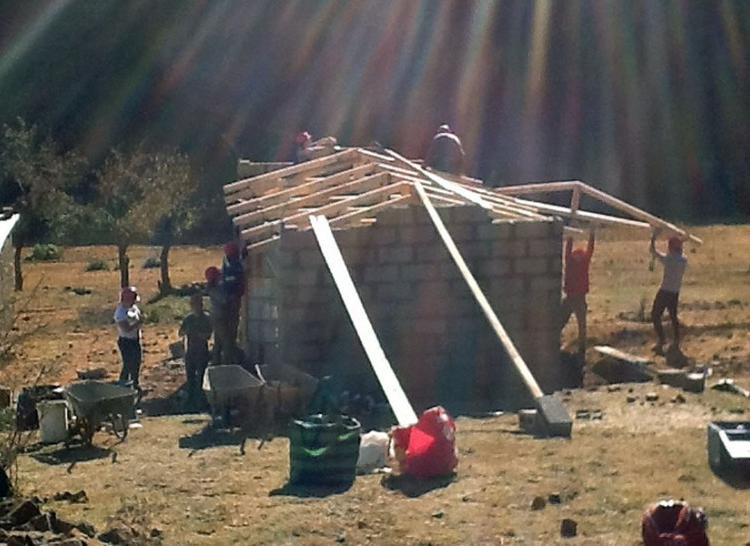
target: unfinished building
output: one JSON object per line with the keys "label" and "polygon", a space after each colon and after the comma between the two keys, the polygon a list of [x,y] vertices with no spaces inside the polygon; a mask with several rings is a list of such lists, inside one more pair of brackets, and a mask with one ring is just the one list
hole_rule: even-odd
{"label": "unfinished building", "polygon": [[[226,207],[247,250],[248,291],[243,314],[244,347],[252,362],[293,365],[316,376],[332,375],[342,387],[361,394],[378,392],[374,375],[325,264],[310,225],[311,214],[327,217],[345,262],[384,351],[413,406],[423,408],[439,403],[456,412],[518,407],[529,402],[528,393],[439,236],[414,188],[419,184],[436,208],[466,263],[543,391],[548,393],[563,387],[566,375],[559,360],[562,253],[563,215],[594,215],[579,210],[576,202],[567,208],[524,200],[487,188],[475,179],[431,172],[393,152],[349,148],[311,161],[260,173],[257,164],[249,177],[225,186]],[[565,182],[577,201],[588,186]],[[639,227],[650,227],[643,221],[615,219]]]}

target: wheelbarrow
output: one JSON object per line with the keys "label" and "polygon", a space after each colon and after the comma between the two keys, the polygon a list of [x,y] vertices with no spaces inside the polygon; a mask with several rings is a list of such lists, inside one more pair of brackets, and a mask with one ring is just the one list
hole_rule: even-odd
{"label": "wheelbarrow", "polygon": [[260,396],[264,383],[240,366],[236,365],[224,365],[220,366],[209,366],[206,370],[203,382],[203,390],[211,409],[213,427],[217,427],[217,418],[221,418],[225,426],[231,427],[231,415],[233,410],[255,408],[260,400]]}
{"label": "wheelbarrow", "polygon": [[116,437],[121,440],[126,438],[129,426],[129,419],[133,412],[138,394],[136,390],[123,386],[91,380],[74,383],[65,388],[64,395],[73,415],[73,423],[70,428],[71,435],[79,434],[86,444],[90,446],[94,434],[105,422],[109,422]]}

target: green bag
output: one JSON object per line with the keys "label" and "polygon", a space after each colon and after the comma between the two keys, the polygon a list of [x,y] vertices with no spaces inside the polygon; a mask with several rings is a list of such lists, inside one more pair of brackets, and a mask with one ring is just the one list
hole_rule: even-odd
{"label": "green bag", "polygon": [[359,455],[360,435],[361,425],[356,419],[341,415],[334,416],[317,414],[292,422],[290,433],[290,483],[314,485],[339,485],[352,483],[356,475],[356,463]]}

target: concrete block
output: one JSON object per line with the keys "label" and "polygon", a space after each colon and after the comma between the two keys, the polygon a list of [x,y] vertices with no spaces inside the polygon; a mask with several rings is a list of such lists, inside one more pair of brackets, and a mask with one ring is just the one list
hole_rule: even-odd
{"label": "concrete block", "polygon": [[527,256],[527,241],[520,239],[508,239],[508,240],[492,243],[491,248],[491,255],[499,257],[510,257],[519,258]]}
{"label": "concrete block", "polygon": [[317,243],[312,232],[313,231],[301,231],[290,229],[283,229],[281,232],[281,237],[279,243],[280,250],[283,252],[289,250],[311,249],[317,247]]}
{"label": "concrete block", "polygon": [[450,292],[450,283],[445,281],[436,281],[434,282],[425,282],[417,284],[417,290],[420,298],[440,299],[441,301],[445,301],[445,298],[449,296]]}
{"label": "concrete block", "polygon": [[415,290],[415,285],[406,282],[383,283],[377,287],[376,296],[379,301],[399,301],[410,300],[414,298]]}
{"label": "concrete block", "polygon": [[391,207],[377,214],[376,219],[377,220],[376,225],[389,226],[396,226],[413,223],[412,209],[407,206],[397,206],[395,207]]}
{"label": "concrete block", "polygon": [[540,258],[519,258],[514,261],[514,272],[516,273],[528,275],[535,275],[542,274],[547,272],[547,260]]}
{"label": "concrete block", "polygon": [[447,280],[451,280],[461,278],[461,274],[458,268],[454,262],[452,260],[437,264],[439,268],[439,275],[440,279]]}
{"label": "concrete block", "polygon": [[459,223],[482,223],[490,221],[490,217],[486,210],[477,205],[466,205],[460,206],[452,207],[452,222]]}
{"label": "concrete block", "polygon": [[478,267],[477,267],[476,275],[488,278],[506,275],[511,272],[511,263],[509,260],[493,259],[488,260],[482,260],[477,263]]}
{"label": "concrete block", "polygon": [[374,228],[368,228],[370,237],[360,237],[360,244],[367,244],[368,242],[375,246],[381,247],[387,245],[391,245],[397,241],[397,237],[398,229],[393,227],[379,227],[375,226]]}
{"label": "concrete block", "polygon": [[324,261],[321,253],[319,249],[311,249],[307,250],[301,250],[297,252],[297,263],[301,268],[320,267],[324,265]]}
{"label": "concrete block", "polygon": [[442,244],[438,243],[439,244],[422,245],[414,247],[415,253],[415,262],[423,263],[423,262],[446,261],[450,259],[448,252]]}
{"label": "concrete block", "polygon": [[549,259],[548,266],[548,270],[550,273],[561,274],[563,269],[563,263],[561,257],[554,257]]}
{"label": "concrete block", "polygon": [[533,238],[545,238],[550,237],[552,229],[552,222],[546,221],[519,221],[515,227],[515,233],[517,237],[530,239]]}
{"label": "concrete block", "polygon": [[457,245],[460,253],[466,261],[476,258],[484,258],[490,256],[492,247],[490,241],[465,241]]}
{"label": "concrete block", "polygon": [[408,263],[414,260],[414,250],[411,246],[405,245],[393,245],[380,248],[378,250],[378,261],[382,263]]}
{"label": "concrete block", "polygon": [[433,264],[415,264],[400,265],[401,270],[400,275],[402,280],[410,282],[416,281],[418,282],[439,279],[440,275],[440,269]]}
{"label": "concrete block", "polygon": [[454,241],[459,245],[461,242],[472,241],[476,240],[476,233],[475,226],[471,224],[454,224],[447,227],[448,231]]}
{"label": "concrete block", "polygon": [[528,255],[532,257],[559,256],[561,252],[561,244],[559,240],[555,239],[536,239],[528,241]]}
{"label": "concrete block", "polygon": [[419,226],[409,226],[401,227],[398,231],[398,235],[401,242],[409,244],[418,243],[424,243],[433,242],[438,236],[434,227],[426,225],[421,225]]}
{"label": "concrete block", "polygon": [[366,267],[364,271],[364,278],[365,282],[392,282],[398,280],[399,276],[399,270],[397,265],[381,265],[374,267]]}
{"label": "concrete block", "polygon": [[490,223],[486,224],[483,224],[476,226],[477,238],[480,240],[493,240],[501,238],[500,235],[502,229],[499,224]]}
{"label": "concrete block", "polygon": [[546,276],[531,279],[530,284],[530,289],[533,293],[550,291],[555,291],[559,294],[561,287],[561,278],[558,276],[554,276],[544,275]]}
{"label": "concrete block", "polygon": [[508,220],[500,221],[497,220],[492,223],[496,228],[496,239],[501,239],[501,240],[514,238],[515,234],[515,221],[506,221]]}
{"label": "concrete block", "polygon": [[426,335],[431,334],[444,334],[447,330],[447,325],[445,320],[416,320],[413,327],[415,334],[419,335],[424,334]]}

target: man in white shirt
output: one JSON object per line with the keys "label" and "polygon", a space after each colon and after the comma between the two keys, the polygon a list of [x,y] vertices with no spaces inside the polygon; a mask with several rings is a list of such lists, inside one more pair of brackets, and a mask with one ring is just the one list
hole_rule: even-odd
{"label": "man in white shirt", "polygon": [[136,287],[126,287],[121,290],[120,302],[116,308],[114,315],[114,320],[117,326],[118,334],[118,345],[123,361],[121,374],[119,380],[123,383],[130,381],[134,389],[139,390],[139,373],[142,360],[142,352],[140,340],[143,321],[143,316],[136,304],[140,300]]}
{"label": "man in white shirt", "polygon": [[653,233],[650,244],[650,251],[653,257],[661,262],[664,268],[661,286],[655,297],[652,308],[651,316],[655,331],[658,337],[658,341],[653,350],[658,354],[663,354],[663,346],[665,342],[665,334],[661,322],[661,318],[665,309],[669,311],[674,333],[673,349],[679,350],[680,339],[679,334],[678,307],[679,294],[684,273],[687,266],[687,259],[683,254],[683,244],[681,239],[677,237],[671,237],[668,242],[668,253],[664,254],[656,250],[655,245],[656,233]]}

